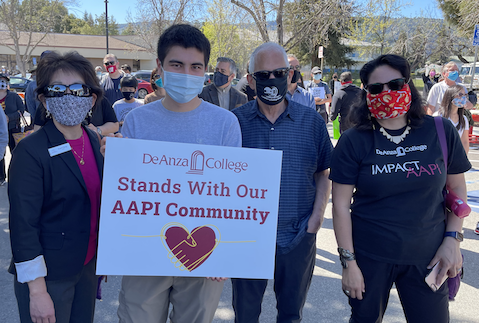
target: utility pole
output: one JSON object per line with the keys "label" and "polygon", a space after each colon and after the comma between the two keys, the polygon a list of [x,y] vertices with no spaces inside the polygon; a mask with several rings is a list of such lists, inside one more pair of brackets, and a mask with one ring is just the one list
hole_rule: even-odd
{"label": "utility pole", "polygon": [[105,0],[105,17],[106,35],[106,52],[108,55],[109,51],[109,44],[108,39],[109,35],[108,26],[108,0]]}

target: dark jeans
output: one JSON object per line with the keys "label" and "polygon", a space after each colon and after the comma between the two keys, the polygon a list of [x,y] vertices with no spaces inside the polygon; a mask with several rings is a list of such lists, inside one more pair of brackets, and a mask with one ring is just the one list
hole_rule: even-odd
{"label": "dark jeans", "polygon": [[362,272],[364,278],[366,291],[363,295],[363,300],[349,299],[349,303],[351,307],[352,311],[350,323],[381,323],[387,306],[391,287],[395,283],[407,322],[412,323],[423,323],[427,322],[442,323],[449,323],[448,296],[447,282],[436,292],[433,292],[425,282],[424,280],[428,271],[426,267],[427,263],[423,265],[398,265],[380,262],[360,255],[356,255],[358,265]]}
{"label": "dark jeans", "polygon": [[[304,237],[296,247],[288,253],[283,255],[276,255],[275,263],[274,282],[274,289],[276,296],[278,313],[277,318],[277,323],[296,323],[301,321],[302,317],[302,310],[306,300],[312,277],[316,256],[316,234],[306,233]],[[261,305],[264,293],[267,286],[268,280],[264,279],[232,279],[233,291],[233,298],[232,302],[235,313],[235,323],[258,323],[261,311]]]}
{"label": "dark jeans", "polygon": [[319,111],[319,113],[324,120],[327,125],[328,122],[328,113],[325,111]]}
{"label": "dark jeans", "polygon": [[[46,280],[47,290],[54,304],[56,323],[92,323],[95,310],[95,303],[98,278],[95,274],[96,257],[87,264],[79,274],[66,279],[51,281]],[[30,302],[28,283],[18,283],[15,275],[14,282],[14,288],[19,310],[21,323],[32,323],[29,306]]]}

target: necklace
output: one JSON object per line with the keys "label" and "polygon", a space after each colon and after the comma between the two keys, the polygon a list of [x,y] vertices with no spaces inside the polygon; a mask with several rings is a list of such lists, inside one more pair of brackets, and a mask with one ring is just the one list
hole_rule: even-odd
{"label": "necklace", "polygon": [[80,156],[76,153],[74,149],[72,148],[73,153],[80,159],[79,164],[83,166],[85,163],[83,158],[84,154],[84,137],[82,132],[82,155]]}
{"label": "necklace", "polygon": [[393,136],[391,135],[382,127],[379,129],[382,134],[389,140],[394,143],[398,144],[404,140],[407,135],[408,135],[411,128],[409,127],[411,126],[407,126],[403,133],[401,135],[397,136]]}

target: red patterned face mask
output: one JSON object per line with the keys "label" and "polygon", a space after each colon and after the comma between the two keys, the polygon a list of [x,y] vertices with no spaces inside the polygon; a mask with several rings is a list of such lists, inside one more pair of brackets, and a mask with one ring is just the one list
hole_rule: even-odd
{"label": "red patterned face mask", "polygon": [[368,108],[374,118],[379,119],[385,119],[394,118],[404,114],[408,111],[411,105],[411,93],[409,85],[405,84],[403,88],[399,90],[395,91],[390,90],[384,91],[378,94],[367,94],[367,102]]}

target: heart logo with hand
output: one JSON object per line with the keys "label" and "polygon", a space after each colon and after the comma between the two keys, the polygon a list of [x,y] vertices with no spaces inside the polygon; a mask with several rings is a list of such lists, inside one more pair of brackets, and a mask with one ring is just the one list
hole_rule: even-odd
{"label": "heart logo with hand", "polygon": [[217,241],[215,232],[210,226],[201,226],[194,228],[190,233],[184,225],[177,223],[170,223],[167,227],[163,228],[162,240],[164,245],[169,248],[168,256],[173,263],[182,270],[186,269],[191,272],[205,262],[219,243],[219,238]]}

